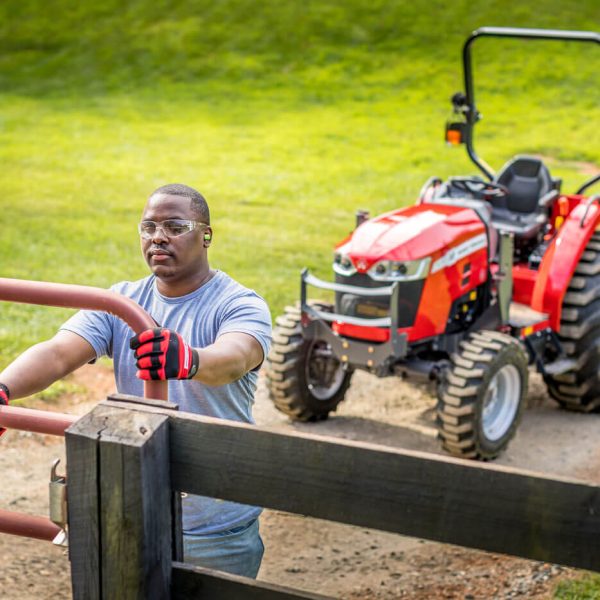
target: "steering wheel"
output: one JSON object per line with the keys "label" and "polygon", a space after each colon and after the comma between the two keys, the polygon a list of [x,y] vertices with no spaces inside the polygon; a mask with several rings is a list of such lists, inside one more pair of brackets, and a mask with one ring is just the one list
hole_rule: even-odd
{"label": "steering wheel", "polygon": [[477,178],[450,178],[450,184],[455,187],[472,195],[478,197],[483,197],[484,199],[493,198],[501,198],[508,195],[508,189],[504,185],[494,182],[484,181]]}

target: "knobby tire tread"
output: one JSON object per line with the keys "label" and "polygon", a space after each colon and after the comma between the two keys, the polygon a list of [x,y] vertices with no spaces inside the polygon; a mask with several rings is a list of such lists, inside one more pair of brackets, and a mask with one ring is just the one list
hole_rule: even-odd
{"label": "knobby tire tread", "polygon": [[[444,449],[451,454],[463,458],[486,460],[494,459],[505,449],[515,432],[522,413],[527,385],[527,356],[520,342],[514,338],[496,331],[481,331],[472,333],[460,344],[461,350],[451,356],[451,365],[439,389],[437,411],[437,423],[439,436]],[[510,364],[516,365],[522,377],[521,386],[521,396],[519,407],[511,425],[499,443],[499,447],[491,447],[481,437],[478,419],[486,384],[486,377],[492,366]],[[474,348],[481,352],[473,353]]]}
{"label": "knobby tire tread", "polygon": [[581,257],[564,298],[559,334],[566,356],[577,361],[574,368],[559,375],[546,375],[544,379],[550,396],[565,409],[581,412],[600,412],[600,232],[595,232]]}
{"label": "knobby tire tread", "polygon": [[[276,408],[294,420],[306,422],[326,419],[330,412],[334,411],[344,398],[352,377],[352,370],[347,372],[340,387],[332,398],[326,401],[316,401],[305,383],[304,370],[304,363],[307,341],[303,340],[300,319],[300,309],[296,306],[286,306],[284,314],[275,320],[276,326],[274,331],[272,347],[266,362],[267,384],[270,398]],[[322,311],[332,310],[331,306],[325,303],[311,302],[311,306]]]}

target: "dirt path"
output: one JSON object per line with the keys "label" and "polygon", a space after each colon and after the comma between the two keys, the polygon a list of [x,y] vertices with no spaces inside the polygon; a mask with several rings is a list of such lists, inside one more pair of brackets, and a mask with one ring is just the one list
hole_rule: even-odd
{"label": "dirt path", "polygon": [[[267,550],[258,578],[341,598],[390,600],[397,598],[434,599],[549,598],[557,579],[575,576],[576,571],[555,566],[480,552],[272,511],[265,511],[261,527]],[[433,422],[433,400],[426,389],[413,387],[397,380],[380,380],[358,372],[348,397],[335,417],[317,424],[293,424],[273,408],[267,397],[262,377],[254,413],[258,424],[283,431],[303,431],[424,451],[439,453]],[[559,410],[548,400],[540,380],[533,376],[528,408],[516,438],[498,463],[556,475],[566,475],[590,481],[600,480],[600,447],[597,442],[600,425],[600,415],[580,415]],[[54,438],[11,431],[2,438],[0,506],[34,514],[47,514],[47,484],[51,460],[62,455],[62,443]],[[51,598],[69,598],[68,560],[63,551],[47,543],[0,535],[0,598],[20,600]],[[49,408],[82,414],[113,389],[112,374],[105,366],[83,368],[72,379],[81,392],[64,396]]]}

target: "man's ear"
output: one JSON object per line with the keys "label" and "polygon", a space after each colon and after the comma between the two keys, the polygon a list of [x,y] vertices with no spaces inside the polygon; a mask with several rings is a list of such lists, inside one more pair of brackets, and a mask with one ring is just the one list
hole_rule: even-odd
{"label": "man's ear", "polygon": [[203,243],[204,247],[208,248],[210,246],[212,239],[212,230],[209,226],[205,231],[203,235]]}

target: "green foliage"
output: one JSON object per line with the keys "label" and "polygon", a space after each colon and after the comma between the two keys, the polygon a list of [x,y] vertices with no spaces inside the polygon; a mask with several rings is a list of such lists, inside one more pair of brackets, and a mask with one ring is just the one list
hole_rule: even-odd
{"label": "green foliage", "polygon": [[[449,114],[448,96],[461,87],[460,50],[467,33],[484,24],[594,29],[599,15],[596,0],[568,3],[557,0],[518,3],[456,1],[449,10],[442,1],[336,0],[275,2],[242,0],[68,3],[63,0],[8,0],[0,5],[0,187],[2,191],[0,276],[107,286],[118,280],[142,278],[147,270],[139,253],[135,225],[147,194],[160,185],[177,180],[198,187],[210,200],[215,232],[210,262],[264,295],[275,314],[297,297],[300,268],[305,266],[329,278],[332,247],[352,229],[355,208],[368,208],[374,214],[413,202],[426,177],[475,172],[464,151],[447,149],[442,142],[443,125]],[[482,39],[475,47],[476,90],[484,121],[477,127],[477,149],[496,168],[518,151],[547,155],[554,174],[564,178],[566,191],[582,182],[600,161],[598,123],[600,95],[596,82],[597,47]],[[29,344],[51,335],[70,311],[5,303],[0,306],[0,366]]]}
{"label": "green foliage", "polygon": [[596,574],[588,574],[577,580],[566,580],[559,583],[554,592],[553,597],[557,600],[597,600],[600,596],[600,576]]}
{"label": "green foliage", "polygon": [[247,0],[164,0],[160,1],[132,0],[126,3],[113,0],[74,4],[63,0],[6,0],[0,8],[0,54],[3,58],[1,86],[47,95],[49,89],[61,95],[67,87],[97,92],[175,82],[197,83],[199,78],[252,80],[259,85],[275,81],[289,84],[296,73],[308,81],[319,83],[312,75],[325,71],[327,87],[331,86],[331,70],[350,80],[379,71],[403,58],[445,60],[449,54],[455,58],[466,33],[482,25],[594,29],[599,21],[596,0],[523,2],[509,7],[499,0],[488,2],[457,1],[449,8],[440,0],[401,2],[390,0],[291,0],[287,2],[268,0],[258,3]]}

